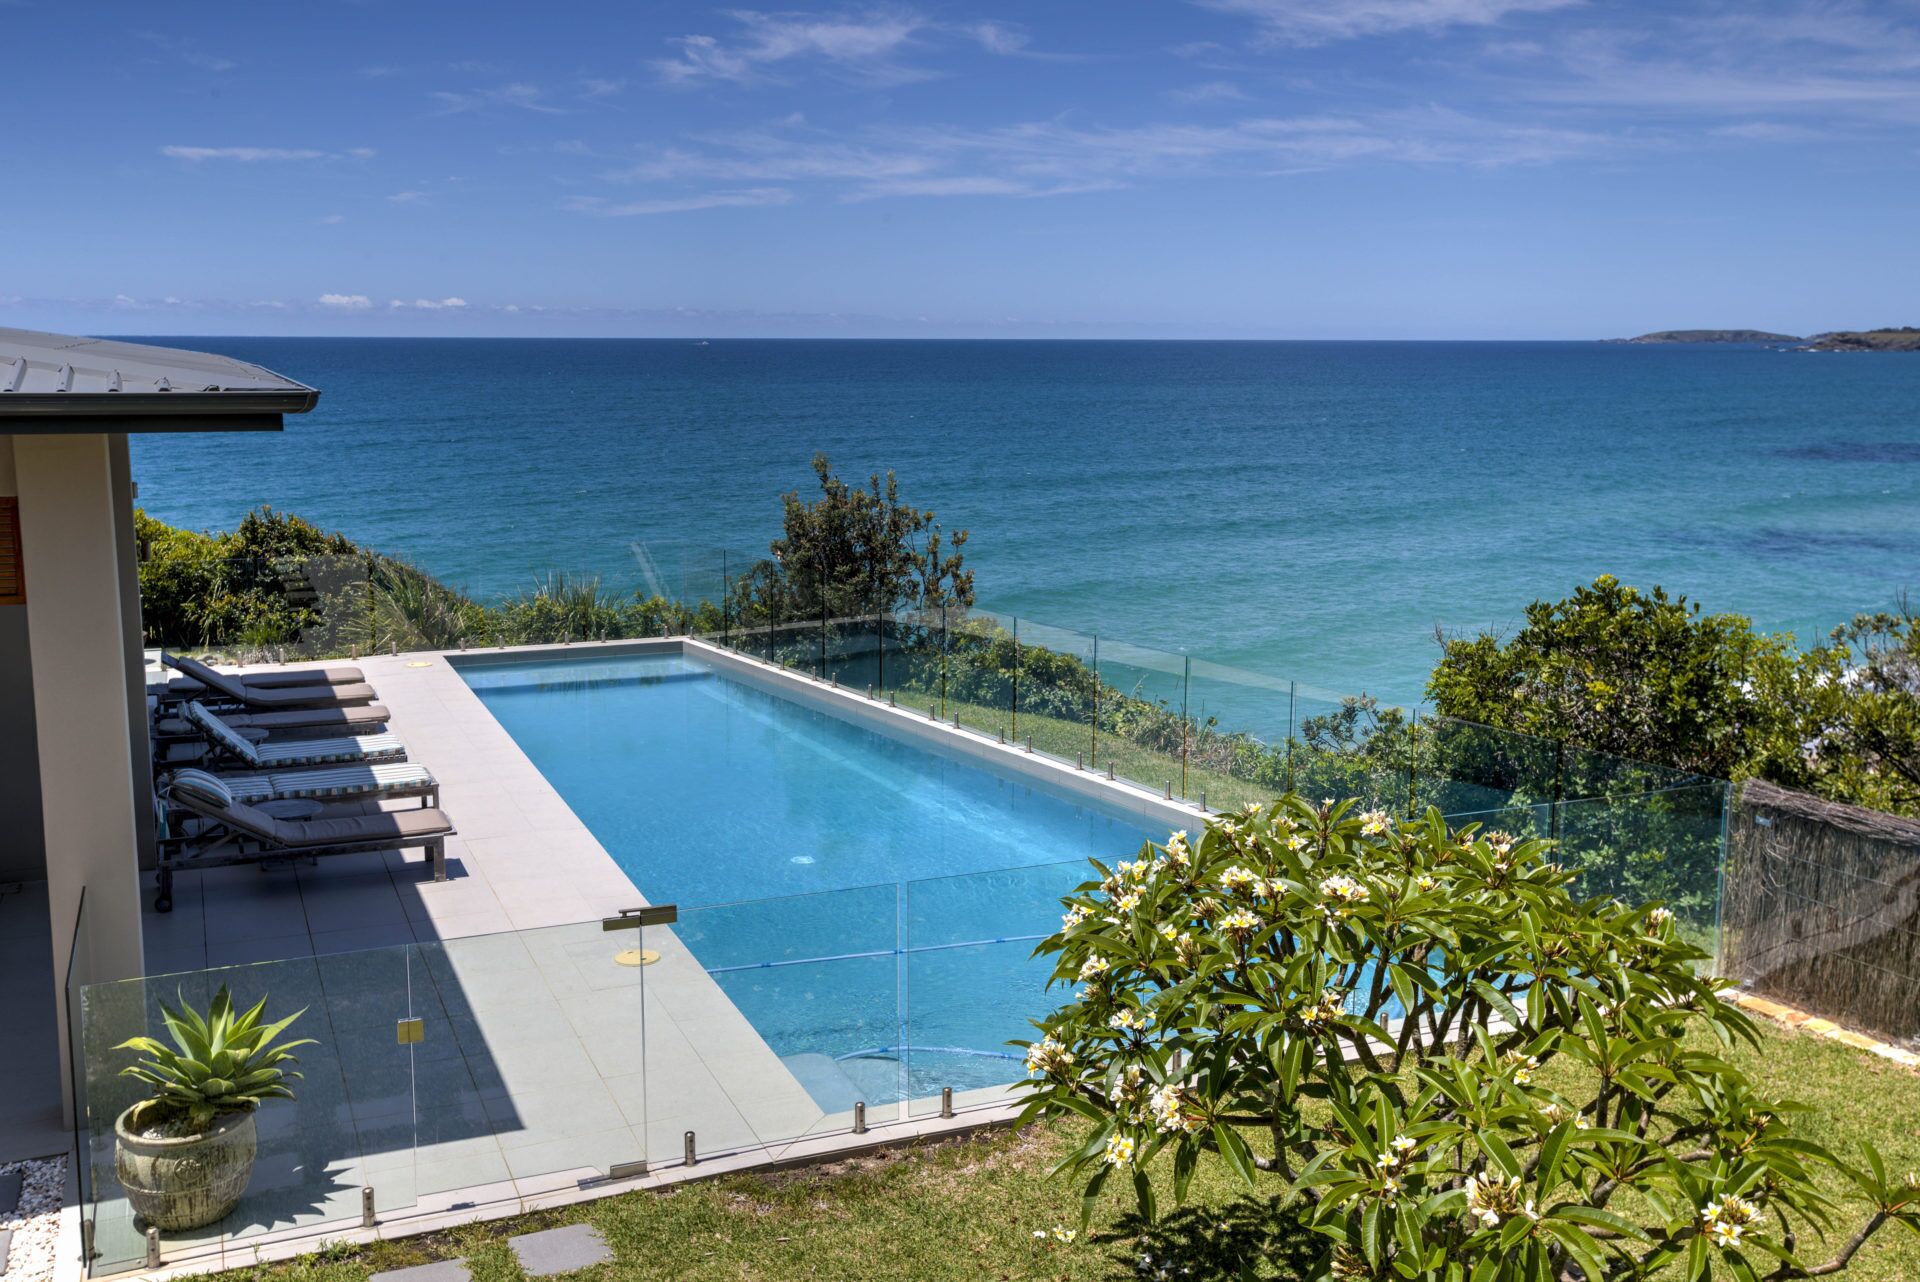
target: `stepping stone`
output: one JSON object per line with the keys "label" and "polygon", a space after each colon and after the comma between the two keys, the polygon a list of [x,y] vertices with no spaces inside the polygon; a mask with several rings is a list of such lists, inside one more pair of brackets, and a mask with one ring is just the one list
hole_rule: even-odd
{"label": "stepping stone", "polygon": [[368,1282],[470,1282],[470,1270],[463,1259],[452,1259],[373,1274]]}
{"label": "stepping stone", "polygon": [[532,1278],[572,1272],[606,1262],[613,1258],[599,1230],[584,1223],[510,1238],[509,1242],[525,1273]]}
{"label": "stepping stone", "polygon": [[18,1209],[22,1198],[24,1181],[22,1172],[17,1170],[0,1175],[0,1216],[10,1215]]}

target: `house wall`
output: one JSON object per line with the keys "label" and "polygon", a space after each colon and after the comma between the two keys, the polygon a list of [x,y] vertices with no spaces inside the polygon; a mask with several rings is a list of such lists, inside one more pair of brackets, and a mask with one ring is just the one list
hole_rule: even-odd
{"label": "house wall", "polygon": [[[32,684],[33,680],[26,605],[0,605],[0,814],[7,818],[0,825],[0,881],[38,881],[45,877],[44,836],[41,820],[41,788]],[[18,495],[12,436],[0,435],[0,496]]]}
{"label": "house wall", "polygon": [[[125,437],[103,433],[14,437],[13,452],[27,593],[27,629],[32,658],[32,687],[54,972],[93,983],[139,976],[143,973],[139,810],[134,782],[136,713],[129,707],[128,613],[139,605],[123,598],[124,567]],[[61,1038],[63,1087],[68,1081],[65,1033]],[[74,927],[84,897],[84,930]],[[85,952],[75,956],[76,936]]]}

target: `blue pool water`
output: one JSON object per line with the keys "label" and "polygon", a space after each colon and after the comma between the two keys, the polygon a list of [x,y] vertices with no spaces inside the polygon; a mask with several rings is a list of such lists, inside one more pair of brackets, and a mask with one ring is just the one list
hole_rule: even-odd
{"label": "blue pool water", "polygon": [[779,1054],[840,1065],[807,1082],[827,1107],[846,1107],[836,1088],[878,1102],[897,1085],[919,1094],[1011,1080],[1021,1073],[1004,1046],[1059,1001],[1043,989],[1049,966],[1029,959],[1034,942],[1058,925],[1058,899],[1084,878],[1087,858],[1129,858],[1150,835],[1138,820],[1021,778],[863,728],[721,675],[691,656],[629,656],[460,664],[464,679],[651,902],[680,905],[679,935]]}

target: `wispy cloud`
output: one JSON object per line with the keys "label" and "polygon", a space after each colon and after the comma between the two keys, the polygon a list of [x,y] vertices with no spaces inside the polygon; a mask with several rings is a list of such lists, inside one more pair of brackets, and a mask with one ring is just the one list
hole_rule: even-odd
{"label": "wispy cloud", "polygon": [[417,298],[410,303],[401,299],[391,299],[388,305],[390,310],[409,310],[436,311],[465,309],[468,305],[465,299],[458,297],[448,297],[443,299],[435,300],[423,298]]}
{"label": "wispy cloud", "polygon": [[412,204],[425,203],[428,199],[427,193],[417,190],[404,190],[386,196],[387,201],[397,204]]}
{"label": "wispy cloud", "polygon": [[550,102],[546,93],[540,86],[529,82],[512,82],[497,87],[462,91],[435,91],[430,95],[438,105],[437,115],[454,115],[480,111],[490,106],[506,107],[543,114],[566,115],[567,109]]}
{"label": "wispy cloud", "polygon": [[1515,14],[1539,13],[1572,7],[1583,0],[1195,0],[1201,7],[1252,18],[1258,25],[1262,38],[1281,43],[1307,45],[1413,30],[1436,32],[1452,27],[1493,25]]}
{"label": "wispy cloud", "polygon": [[679,84],[716,80],[742,83],[758,77],[773,65],[798,59],[819,60],[864,80],[902,83],[928,74],[899,65],[894,57],[928,24],[916,14],[901,12],[826,17],[800,14],[772,14],[739,9],[730,14],[743,28],[736,39],[727,42],[711,35],[691,34],[672,41],[680,51],[674,58],[655,60],[651,65],[665,82]]}
{"label": "wispy cloud", "polygon": [[562,207],[574,212],[612,218],[672,214],[719,208],[761,207],[788,204],[793,198],[792,192],[781,188],[753,188],[740,190],[712,191],[686,196],[615,203],[599,197],[581,196],[570,198]]}
{"label": "wispy cloud", "polygon": [[324,309],[339,311],[363,311],[371,309],[373,305],[369,297],[363,294],[323,293],[317,300],[317,305]]}
{"label": "wispy cloud", "polygon": [[598,177],[610,183],[656,187],[716,184],[757,184],[696,194],[668,193],[625,203],[594,197],[577,197],[570,207],[586,212],[657,213],[722,204],[786,203],[801,188],[841,202],[908,197],[1046,197],[1085,193],[1186,176],[1271,176],[1352,164],[1407,164],[1488,168],[1547,163],[1617,147],[1620,140],[1602,131],[1503,122],[1437,107],[1369,113],[1250,117],[1215,125],[1167,122],[1121,127],[1083,126],[1053,119],[986,128],[959,126],[873,126],[844,138],[801,127],[705,134]]}
{"label": "wispy cloud", "polygon": [[581,81],[579,96],[588,100],[609,98],[620,95],[627,88],[627,81],[623,79],[587,78]]}
{"label": "wispy cloud", "polygon": [[363,160],[373,157],[376,153],[373,148],[352,148],[340,153],[306,148],[239,146],[210,147],[179,145],[168,145],[160,148],[161,154],[171,158],[197,163],[209,161],[230,161],[246,163],[356,159]]}
{"label": "wispy cloud", "polygon": [[1248,95],[1234,82],[1223,80],[1214,80],[1169,90],[1163,95],[1176,102],[1192,105],[1223,102],[1247,101]]}
{"label": "wispy cloud", "polygon": [[319,225],[338,225],[345,222],[345,216],[336,212],[317,217],[314,221]]}
{"label": "wispy cloud", "polygon": [[197,42],[152,31],[140,31],[131,34],[137,39],[187,64],[203,70],[219,73],[231,70],[240,65],[233,60],[206,52]]}

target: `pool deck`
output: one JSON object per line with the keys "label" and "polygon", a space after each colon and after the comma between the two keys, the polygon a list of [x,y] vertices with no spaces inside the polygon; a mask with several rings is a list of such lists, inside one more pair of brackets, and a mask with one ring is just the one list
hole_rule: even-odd
{"label": "pool deck", "polygon": [[[1004,1120],[1012,1113],[1004,1088],[962,1096],[959,1117],[940,1117],[937,1101],[869,1108],[870,1134],[853,1135],[851,1115],[825,1113],[667,928],[603,933],[599,922],[646,900],[441,653],[358,659],[410,755],[434,772],[459,835],[447,840],[448,881],[435,884],[419,854],[342,856],[299,867],[214,869],[177,878],[172,913],[145,913],[149,975],[270,962],[253,976],[280,1001],[310,1005],[303,1099],[261,1113],[261,1163],[246,1202],[223,1223],[195,1233],[162,1237],[163,1271],[209,1269],[312,1250],[317,1241],[397,1235],[734,1169],[786,1163]],[[1201,811],[790,672],[698,642],[675,640],[531,648],[495,654],[695,653],[733,676],[893,736],[954,749],[1176,828],[1198,823]],[[136,1267],[145,1252],[124,1202],[102,1203],[96,1234],[103,1272]],[[639,942],[662,955],[656,965],[619,966],[613,955]],[[421,1018],[425,1040],[401,1049],[390,1020]],[[373,1188],[378,1224],[359,1228],[362,1188]],[[681,1165],[685,1132],[696,1133],[700,1165]],[[94,1156],[110,1165],[110,1139]]]}

